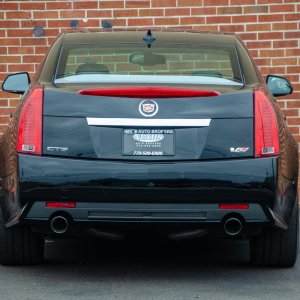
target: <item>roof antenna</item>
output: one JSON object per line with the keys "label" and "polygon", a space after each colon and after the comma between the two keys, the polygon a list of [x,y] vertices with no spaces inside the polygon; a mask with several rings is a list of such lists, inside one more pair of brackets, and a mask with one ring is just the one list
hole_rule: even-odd
{"label": "roof antenna", "polygon": [[149,29],[147,33],[147,34],[143,39],[146,43],[148,47],[149,48],[150,48],[152,44],[156,39],[152,34],[151,30]]}

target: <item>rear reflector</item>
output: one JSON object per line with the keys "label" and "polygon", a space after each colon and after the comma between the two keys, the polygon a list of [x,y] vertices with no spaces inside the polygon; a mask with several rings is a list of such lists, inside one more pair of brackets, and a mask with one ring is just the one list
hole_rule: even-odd
{"label": "rear reflector", "polygon": [[228,210],[244,210],[249,209],[249,204],[219,204],[219,209]]}
{"label": "rear reflector", "polygon": [[43,98],[43,88],[34,88],[28,96],[22,109],[19,124],[18,136],[17,147],[17,152],[39,155],[41,155],[42,151],[42,120]]}
{"label": "rear reflector", "polygon": [[183,88],[179,88],[157,87],[151,86],[153,87],[130,87],[112,88],[90,89],[84,89],[77,92],[82,95],[101,96],[121,97],[136,98],[172,98],[195,97],[206,97],[219,96],[220,94],[219,92],[208,90],[202,90]]}
{"label": "rear reflector", "polygon": [[277,119],[275,113],[271,104],[265,94],[261,91],[255,91],[254,96],[254,100],[255,120],[254,124],[255,130],[255,157],[259,157],[270,156],[278,155],[279,151],[279,143],[278,130]]}
{"label": "rear reflector", "polygon": [[76,208],[76,202],[46,202],[46,207],[49,208]]}

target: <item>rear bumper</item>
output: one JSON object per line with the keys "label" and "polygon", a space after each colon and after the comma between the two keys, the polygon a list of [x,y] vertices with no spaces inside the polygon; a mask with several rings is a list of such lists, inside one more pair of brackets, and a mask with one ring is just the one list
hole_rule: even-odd
{"label": "rear bumper", "polygon": [[57,217],[66,219],[68,229],[63,234],[72,236],[86,234],[91,230],[111,230],[119,232],[126,235],[133,231],[143,231],[145,228],[158,230],[167,234],[178,231],[185,232],[189,232],[194,230],[212,234],[219,237],[228,235],[225,230],[225,223],[230,219],[235,218],[241,223],[241,231],[235,235],[244,236],[250,236],[259,232],[263,226],[268,226],[270,222],[261,205],[256,203],[250,204],[248,209],[244,210],[220,210],[218,204],[164,204],[108,203],[84,202],[76,203],[76,208],[55,209],[46,207],[46,202],[40,201],[34,203],[28,212],[23,221],[33,225],[34,230],[46,234],[57,234],[53,228],[54,221]]}
{"label": "rear bumper", "polygon": [[[248,223],[276,224],[272,210],[274,206],[276,191],[276,158],[252,159],[239,159],[212,161],[150,162],[107,161],[78,159],[70,159],[51,157],[38,157],[26,155],[19,155],[19,180],[20,204],[22,208],[18,222],[46,222],[55,214],[62,212],[68,213],[74,222],[135,222],[194,223],[206,225],[221,223],[226,215],[236,213]],[[76,209],[50,209],[45,206],[46,201],[73,201],[77,203]],[[249,209],[244,211],[237,211],[219,210],[218,203],[250,203]]]}
{"label": "rear bumper", "polygon": [[205,222],[210,223],[220,223],[229,213],[238,215],[246,222],[267,222],[269,221],[260,204],[250,204],[249,209],[243,210],[220,210],[218,204],[158,204],[108,203],[101,203],[83,202],[77,203],[76,208],[67,208],[59,209],[47,208],[45,202],[40,201],[34,203],[25,218],[25,220],[48,221],[53,216],[58,214],[70,216],[73,222],[95,221],[106,222],[186,222],[201,223]]}
{"label": "rear bumper", "polygon": [[28,202],[37,201],[65,201],[88,202],[121,203],[214,203],[231,202],[262,203],[272,207],[276,188],[276,158],[250,159],[240,159],[209,161],[150,162],[109,161],[78,159],[69,159],[53,157],[41,157],[25,155],[18,155],[20,201],[23,208]]}

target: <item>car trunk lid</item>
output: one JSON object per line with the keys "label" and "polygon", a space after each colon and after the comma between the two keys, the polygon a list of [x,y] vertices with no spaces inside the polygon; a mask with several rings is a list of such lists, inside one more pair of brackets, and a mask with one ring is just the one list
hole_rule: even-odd
{"label": "car trunk lid", "polygon": [[43,154],[70,157],[101,159],[134,160],[192,160],[237,158],[253,156],[253,90],[238,91],[233,89],[223,93],[218,92],[212,96],[207,95],[190,97],[147,97],[130,97],[122,95],[92,95],[64,89],[52,89],[46,88],[44,94],[43,125]]}

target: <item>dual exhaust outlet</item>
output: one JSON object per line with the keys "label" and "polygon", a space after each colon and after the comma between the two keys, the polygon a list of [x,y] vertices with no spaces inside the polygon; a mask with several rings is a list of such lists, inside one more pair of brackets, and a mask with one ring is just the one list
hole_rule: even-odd
{"label": "dual exhaust outlet", "polygon": [[228,217],[224,222],[224,230],[227,235],[231,236],[235,236],[239,234],[242,230],[243,229],[243,225],[241,219],[237,217]]}
{"label": "dual exhaust outlet", "polygon": [[[241,219],[237,217],[229,217],[225,219],[224,224],[224,230],[227,235],[231,236],[235,236],[239,234],[242,230],[243,229],[243,225]],[[53,217],[50,222],[50,227],[53,233],[58,234],[63,234],[67,232],[69,228],[69,222],[67,218],[61,215],[60,215]]]}
{"label": "dual exhaust outlet", "polygon": [[50,222],[50,227],[53,233],[54,232],[56,234],[62,234],[66,233],[69,227],[69,222],[66,217],[59,215],[54,217],[53,217]]}

